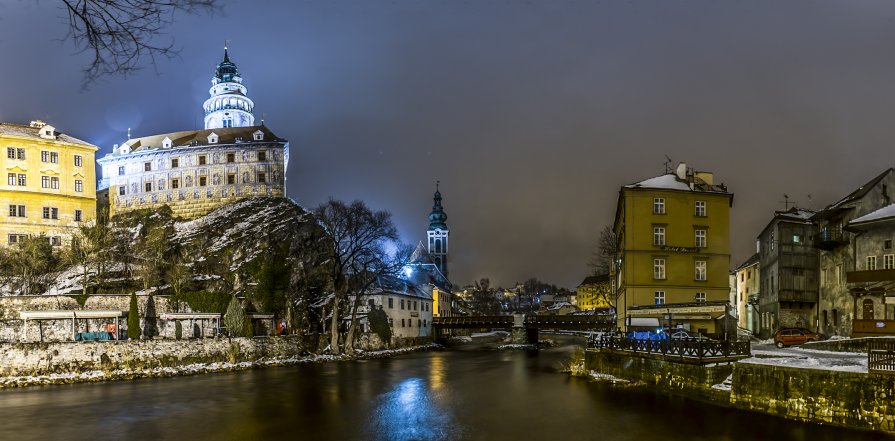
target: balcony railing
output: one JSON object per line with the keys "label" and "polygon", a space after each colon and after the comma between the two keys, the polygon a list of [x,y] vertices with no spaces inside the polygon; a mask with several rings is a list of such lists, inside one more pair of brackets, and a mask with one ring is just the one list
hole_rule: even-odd
{"label": "balcony railing", "polygon": [[617,350],[627,352],[653,354],[677,358],[682,361],[693,363],[714,362],[725,359],[751,357],[751,347],[749,342],[740,342],[720,341],[704,339],[680,340],[657,340],[628,338],[612,335],[604,335],[590,342],[589,347],[594,348]]}
{"label": "balcony railing", "polygon": [[832,250],[838,247],[849,243],[849,238],[841,228],[824,227],[813,236],[812,245],[816,248],[828,251]]}

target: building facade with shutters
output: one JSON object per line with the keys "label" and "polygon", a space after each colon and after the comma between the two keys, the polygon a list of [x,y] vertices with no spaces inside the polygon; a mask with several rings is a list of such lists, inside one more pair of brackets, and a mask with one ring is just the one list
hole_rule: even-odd
{"label": "building facade with shutters", "polygon": [[614,229],[619,241],[619,248],[611,275],[615,281],[618,327],[626,330],[635,318],[659,319],[663,327],[680,327],[708,334],[730,333],[730,325],[736,326],[729,311],[730,217],[733,196],[723,184],[715,185],[712,173],[694,171],[681,163],[674,172],[621,187],[619,194]]}
{"label": "building facade with shutters", "polygon": [[2,151],[0,162],[6,176],[0,192],[0,243],[14,245],[27,236],[44,236],[53,246],[59,246],[68,241],[79,225],[94,219],[96,211],[95,153],[99,148],[84,141],[56,131],[54,127],[39,121],[33,121],[29,126],[0,123],[0,147]]}

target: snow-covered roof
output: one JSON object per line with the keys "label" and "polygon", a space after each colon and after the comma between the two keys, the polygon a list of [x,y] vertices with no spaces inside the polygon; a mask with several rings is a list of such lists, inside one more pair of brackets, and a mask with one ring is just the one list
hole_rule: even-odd
{"label": "snow-covered roof", "polygon": [[849,223],[849,225],[859,224],[873,222],[891,218],[895,217],[895,204],[891,204],[882,208],[852,220]]}
{"label": "snow-covered roof", "polygon": [[[0,123],[0,135],[5,135],[19,137],[36,138],[34,139],[45,140],[47,139],[40,136],[40,130],[42,126],[29,126],[7,123]],[[56,136],[55,140],[66,143],[81,145],[97,149],[99,148],[87,142],[63,133],[56,132]]]}
{"label": "snow-covered roof", "polygon": [[806,209],[796,208],[794,207],[789,210],[785,211],[779,211],[775,213],[781,217],[792,218],[794,219],[808,221],[815,213],[814,211]]}
{"label": "snow-covered roof", "polygon": [[692,191],[688,183],[679,179],[675,174],[665,174],[663,175],[644,180],[634,184],[626,185],[625,188],[645,188],[666,189]]}

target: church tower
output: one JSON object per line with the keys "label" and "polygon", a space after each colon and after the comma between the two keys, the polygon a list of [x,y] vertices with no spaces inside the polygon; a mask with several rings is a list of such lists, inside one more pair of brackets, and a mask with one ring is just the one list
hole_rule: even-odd
{"label": "church tower", "polygon": [[242,84],[242,79],[239,74],[236,64],[231,61],[228,54],[228,49],[225,45],[223,61],[217,66],[210,90],[210,98],[206,100],[203,106],[205,113],[205,129],[209,129],[233,127],[249,127],[255,125],[252,112],[254,105],[253,101],[246,96],[246,88]]}
{"label": "church tower", "polygon": [[447,265],[448,249],[449,231],[446,224],[447,216],[444,212],[441,204],[442,198],[437,182],[434,197],[434,205],[428,217],[429,221],[429,225],[427,233],[428,239],[428,251],[432,259],[444,276],[448,278],[448,269]]}

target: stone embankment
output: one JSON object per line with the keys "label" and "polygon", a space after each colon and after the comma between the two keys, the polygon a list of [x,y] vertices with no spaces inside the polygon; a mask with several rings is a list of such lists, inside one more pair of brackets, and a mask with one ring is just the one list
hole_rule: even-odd
{"label": "stone embankment", "polygon": [[622,383],[625,387],[638,386],[650,388],[665,393],[694,398],[725,406],[764,413],[800,421],[895,434],[895,406],[891,405],[895,392],[895,376],[872,375],[865,372],[856,372],[740,362],[701,365],[676,362],[645,354],[620,353],[616,351],[587,350],[585,354],[584,370],[590,377],[614,383]]}
{"label": "stone embankment", "polygon": [[391,350],[367,351],[351,356],[316,355],[307,353],[301,337],[295,336],[280,337],[171,340],[134,340],[91,342],[19,343],[0,344],[0,387],[18,387],[34,385],[59,384],[154,377],[164,377],[250,369],[271,366],[281,366],[305,363],[385,357],[408,352],[431,349],[438,346],[430,344]]}

